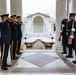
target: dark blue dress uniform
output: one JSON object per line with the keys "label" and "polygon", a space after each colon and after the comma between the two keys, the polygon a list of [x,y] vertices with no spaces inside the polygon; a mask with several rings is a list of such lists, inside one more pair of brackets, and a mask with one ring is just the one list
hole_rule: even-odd
{"label": "dark blue dress uniform", "polygon": [[17,26],[17,22],[10,21],[12,22],[10,22],[11,34],[11,58],[13,59],[17,59],[16,54],[17,43],[18,35]]}
{"label": "dark blue dress uniform", "polygon": [[[74,21],[74,30],[75,28],[74,34],[74,38],[72,38],[72,44],[68,44],[69,52],[69,54],[65,57],[70,58],[74,57],[72,55],[72,52],[73,54],[72,49],[75,49],[75,55],[76,53],[76,22],[73,18],[73,20],[69,21],[68,26],[68,41],[71,35],[72,29],[72,25]],[[75,13],[72,13],[69,15],[74,17],[75,15]]]}
{"label": "dark blue dress uniform", "polygon": [[[69,50],[68,58],[69,57],[73,57],[72,54],[73,54],[72,49],[74,49],[75,51],[75,56],[76,58],[76,21],[74,21],[74,29],[75,27],[74,37],[72,43],[73,44],[68,44]],[[69,22],[69,32],[68,36],[70,37],[70,35],[72,27],[73,20]],[[68,39],[69,39],[69,38],[68,37]],[[76,65],[76,62],[75,63]]]}
{"label": "dark blue dress uniform", "polygon": [[67,54],[66,50],[67,46],[67,34],[65,33],[67,33],[66,29],[66,25],[67,25],[66,21],[63,19],[61,23],[62,31],[62,42],[63,50],[62,54]]}
{"label": "dark blue dress uniform", "polygon": [[[5,22],[1,22],[1,29],[0,27],[1,31],[1,68],[5,70],[7,70],[8,65],[7,62],[8,52],[10,44],[11,36],[11,31],[9,25],[9,21],[7,19]],[[1,16],[3,18],[5,16],[9,16],[6,14]]]}
{"label": "dark blue dress uniform", "polygon": [[18,46],[17,50],[17,54],[21,54],[20,49],[21,43],[22,33],[21,29],[22,21],[21,23],[17,22],[17,26],[18,34],[17,46]]}

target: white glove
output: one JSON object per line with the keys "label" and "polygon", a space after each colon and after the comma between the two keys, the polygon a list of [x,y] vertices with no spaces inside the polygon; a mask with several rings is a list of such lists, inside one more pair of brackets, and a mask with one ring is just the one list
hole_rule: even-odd
{"label": "white glove", "polygon": [[71,35],[70,38],[74,39],[73,38],[75,37]]}
{"label": "white glove", "polygon": [[62,28],[66,25],[62,24]]}
{"label": "white glove", "polygon": [[75,28],[72,28],[71,31],[75,32]]}
{"label": "white glove", "polygon": [[62,31],[61,29],[60,34]]}

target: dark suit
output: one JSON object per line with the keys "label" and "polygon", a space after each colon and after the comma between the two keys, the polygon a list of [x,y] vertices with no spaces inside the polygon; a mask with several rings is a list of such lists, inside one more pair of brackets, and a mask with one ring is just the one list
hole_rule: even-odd
{"label": "dark suit", "polygon": [[10,22],[11,34],[11,57],[13,60],[16,56],[16,52],[17,44],[18,34],[17,27],[17,23],[15,22]]}
{"label": "dark suit", "polygon": [[22,34],[21,27],[22,23],[18,23],[17,27],[18,31],[18,35],[17,46],[18,44],[17,53],[21,52],[20,51],[21,42]]}
{"label": "dark suit", "polygon": [[[69,50],[69,54],[67,55],[72,56],[72,48],[75,49],[75,55],[76,53],[76,21],[74,21],[74,27],[75,29],[74,36],[72,44],[68,44]],[[68,41],[71,33],[72,25],[73,21],[69,21],[68,26],[69,33],[68,34]]]}
{"label": "dark suit", "polygon": [[63,52],[66,53],[67,53],[66,50],[67,45],[67,41],[66,28],[66,23],[63,19],[61,23],[62,29],[62,40]]}
{"label": "dark suit", "polygon": [[7,19],[5,22],[1,23],[1,57],[2,63],[1,61],[1,66],[5,67],[7,64],[7,60],[9,47],[11,38],[11,31],[9,25],[9,21]]}

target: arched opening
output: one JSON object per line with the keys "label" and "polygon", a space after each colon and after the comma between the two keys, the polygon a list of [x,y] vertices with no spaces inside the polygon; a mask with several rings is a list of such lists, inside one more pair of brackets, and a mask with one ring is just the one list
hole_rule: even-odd
{"label": "arched opening", "polygon": [[43,26],[44,22],[42,17],[38,16],[34,18],[33,23],[33,28],[34,26],[33,30],[34,28],[34,33],[43,33]]}

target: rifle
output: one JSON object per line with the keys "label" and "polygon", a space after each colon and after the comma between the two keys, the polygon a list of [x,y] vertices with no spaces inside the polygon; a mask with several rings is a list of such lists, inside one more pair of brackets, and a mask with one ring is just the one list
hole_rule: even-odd
{"label": "rifle", "polygon": [[[72,44],[73,39],[71,38],[69,38],[68,43],[68,44]],[[70,36],[74,36],[74,31],[71,31],[71,32]],[[74,27],[74,22],[73,20],[72,27],[73,29]]]}
{"label": "rifle", "polygon": [[61,41],[61,38],[62,34],[61,32],[58,40],[59,41]]}

